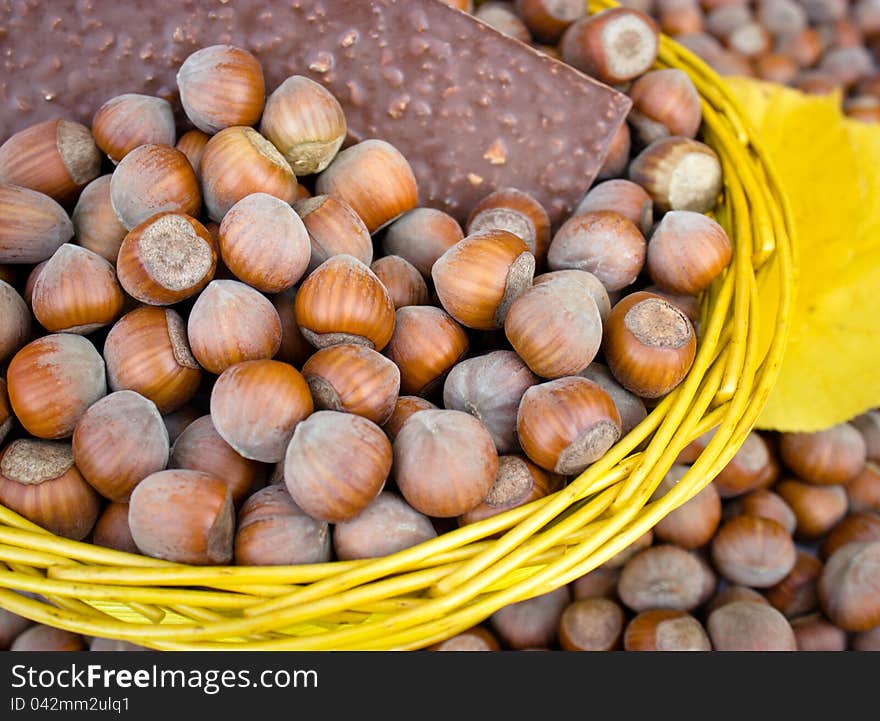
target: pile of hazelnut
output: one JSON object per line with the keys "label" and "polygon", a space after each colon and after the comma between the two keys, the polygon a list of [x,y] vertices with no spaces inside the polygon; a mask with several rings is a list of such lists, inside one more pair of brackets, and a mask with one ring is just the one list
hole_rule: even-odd
{"label": "pile of hazelnut", "polygon": [[[724,230],[708,216],[721,190],[721,167],[712,149],[695,139],[701,122],[699,97],[685,72],[650,69],[657,55],[657,29],[640,13],[622,8],[603,14],[573,42],[599,79],[627,82],[646,122],[623,126],[597,181],[571,216],[554,229],[537,199],[517,188],[498,188],[477,203],[464,226],[442,210],[419,205],[418,183],[406,158],[385,139],[349,140],[343,107],[324,87],[303,76],[291,76],[268,94],[259,60],[242,48],[219,44],[193,52],[178,70],[179,101],[190,125],[179,135],[172,106],[164,99],[135,94],[112,97],[95,112],[91,127],[61,118],[19,131],[0,145],[0,448],[0,504],[59,536],[185,564],[285,565],[380,557],[554,492],[598,459],[686,377],[696,354],[700,295],[729,265],[733,248]],[[625,60],[612,54],[624,35],[632,51]]]}
{"label": "pile of hazelnut", "polygon": [[[850,117],[867,122],[880,122],[880,0],[619,0],[620,4],[651,16],[662,31],[692,51],[720,74],[754,77],[799,88],[806,93],[825,94],[842,91],[844,112]],[[511,2],[446,0],[450,4],[472,13],[497,29],[578,66],[563,35],[573,26],[573,34],[592,22],[582,0],[515,0]]]}

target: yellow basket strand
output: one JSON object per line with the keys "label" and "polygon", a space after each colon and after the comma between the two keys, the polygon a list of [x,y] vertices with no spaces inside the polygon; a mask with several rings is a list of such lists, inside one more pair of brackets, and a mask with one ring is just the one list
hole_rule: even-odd
{"label": "yellow basket strand", "polygon": [[[663,36],[656,67],[677,67],[689,73],[703,101],[703,140],[717,151],[725,177],[721,200],[712,215],[726,229],[735,246],[731,266],[702,296],[698,353],[686,380],[657,404],[638,426],[564,489],[528,505],[442,535],[430,541],[380,559],[279,567],[191,567],[59,538],[0,506],[0,607],[37,621],[87,635],[121,639],[159,650],[225,650],[422,649],[481,622],[503,606],[558,588],[612,559],[669,513],[703,489],[732,458],[760,414],[778,374],[788,333],[796,276],[790,209],[775,172],[740,107],[723,82],[704,62],[670,39]],[[778,273],[777,313],[769,350],[758,356],[758,283],[767,273]],[[658,500],[652,495],[684,447],[712,429],[714,434],[681,480]],[[589,2],[592,11],[614,6],[611,0]]]}

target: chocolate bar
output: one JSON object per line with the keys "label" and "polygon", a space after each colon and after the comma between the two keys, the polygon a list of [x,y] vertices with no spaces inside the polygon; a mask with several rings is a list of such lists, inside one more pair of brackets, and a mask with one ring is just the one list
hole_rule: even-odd
{"label": "chocolate bar", "polygon": [[249,49],[261,60],[269,91],[291,74],[305,75],[326,85],[342,102],[349,126],[349,143],[376,136],[392,143],[407,156],[419,181],[420,203],[447,211],[463,223],[473,205],[495,188],[513,186],[530,193],[545,206],[555,226],[571,212],[593,181],[631,104],[626,96],[436,0],[294,0],[266,3],[207,0],[8,0],[0,5],[0,49],[4,65],[0,83],[0,140],[33,123],[59,116],[90,124],[93,113],[105,100],[124,92],[142,92],[176,100],[175,71],[191,52],[206,45],[229,43]]}

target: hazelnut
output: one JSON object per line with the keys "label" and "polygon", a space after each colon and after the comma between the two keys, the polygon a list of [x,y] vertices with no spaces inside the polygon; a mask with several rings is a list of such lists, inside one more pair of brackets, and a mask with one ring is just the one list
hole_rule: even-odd
{"label": "hazelnut", "polygon": [[313,404],[308,385],[300,372],[286,363],[273,360],[259,359],[239,362],[229,366],[220,374],[212,389],[210,403],[212,421],[218,433],[243,457],[267,463],[275,463],[282,460],[296,426],[313,412]]}
{"label": "hazelnut", "polygon": [[827,559],[840,547],[852,542],[871,542],[880,541],[880,516],[873,513],[855,512],[848,515],[835,525],[822,541],[820,548],[820,555]]}
{"label": "hazelnut", "polygon": [[739,498],[737,502],[728,507],[735,508],[738,513],[764,518],[775,521],[784,528],[789,535],[794,535],[797,525],[797,519],[793,510],[778,494],[766,489],[756,489]]}
{"label": "hazelnut", "polygon": [[73,224],[62,207],[48,195],[27,188],[4,184],[0,184],[0,216],[4,217],[0,228],[0,262],[17,264],[38,263],[47,259],[63,244],[71,240],[74,233]]}
{"label": "hazelnut", "polygon": [[289,204],[273,196],[263,193],[255,193],[240,199],[225,215],[219,229],[219,247],[222,258],[228,269],[238,278],[257,290],[268,293],[278,293],[291,287],[302,278],[309,264],[311,251],[308,233],[300,217]]}
{"label": "hazelnut", "polygon": [[343,254],[351,255],[366,265],[370,265],[373,257],[373,245],[371,236],[365,224],[348,203],[342,199],[331,195],[319,195],[297,201],[292,205],[305,225],[310,241],[310,258],[307,273],[309,274],[330,257]]}
{"label": "hazelnut", "polygon": [[803,31],[808,25],[807,15],[800,3],[795,0],[758,0],[756,11],[756,19],[768,32],[775,36],[785,35],[791,33]]}
{"label": "hazelnut", "polygon": [[732,258],[732,245],[725,231],[718,223],[704,215],[690,211],[670,211],[665,214],[651,236],[647,251],[647,268],[653,281],[661,289],[671,293],[685,295],[698,295],[710,285],[728,266]]}
{"label": "hazelnut", "polygon": [[98,254],[111,263],[115,264],[123,240],[128,231],[115,214],[110,198],[110,186],[112,175],[103,175],[90,182],[81,193],[71,216],[77,242],[81,246]]}
{"label": "hazelnut", "polygon": [[317,178],[315,189],[318,194],[333,194],[345,200],[363,220],[369,232],[373,233],[405,212],[416,207],[418,203],[418,191],[416,178],[406,158],[391,143],[376,139],[368,139],[342,150],[324,171]]}
{"label": "hazelnut", "polygon": [[285,456],[284,477],[286,486],[295,503],[313,518],[333,523],[339,523],[351,520],[366,508],[382,490],[392,466],[392,446],[380,428],[361,416],[333,411],[317,411],[296,426]]}
{"label": "hazelnut", "polygon": [[5,360],[16,353],[27,343],[31,336],[31,317],[29,308],[17,291],[11,285],[4,281],[0,281],[0,362]]}
{"label": "hazelnut", "polygon": [[626,627],[623,640],[625,651],[711,651],[711,645],[708,636],[699,621],[691,615],[679,610],[650,610],[640,613],[632,619]]}
{"label": "hazelnut", "polygon": [[531,285],[536,261],[521,238],[505,230],[484,230],[470,235],[445,252],[433,265],[431,274],[438,297],[445,310],[461,324],[474,329],[489,330],[502,327],[511,304]]}
{"label": "hazelnut", "polygon": [[708,616],[707,629],[714,651],[792,651],[797,650],[795,635],[789,623],[780,612],[768,605],[749,601],[737,601],[719,607]]}
{"label": "hazelnut", "polygon": [[812,66],[820,59],[822,52],[821,42],[818,31],[814,28],[807,27],[802,30],[782,35],[777,38],[775,48],[777,52],[790,58],[801,68],[806,68]]}
{"label": "hazelnut", "polygon": [[97,520],[92,531],[91,542],[96,545],[124,552],[135,554],[141,554],[132,537],[128,521],[129,503],[122,503],[110,502],[104,508]]}
{"label": "hazelnut", "polygon": [[713,595],[704,608],[704,613],[707,618],[714,610],[728,604],[738,601],[752,601],[767,604],[769,603],[765,597],[759,592],[755,590],[744,586],[728,585],[720,591]]}
{"label": "hazelnut", "polygon": [[875,463],[868,461],[861,473],[847,483],[845,488],[848,499],[849,508],[850,512],[864,511],[876,513],[880,513],[880,467]]}
{"label": "hazelnut", "polygon": [[772,52],[756,59],[755,64],[756,73],[759,78],[766,81],[786,85],[791,84],[798,75],[799,68],[795,61],[782,53]]}
{"label": "hazelnut", "polygon": [[629,178],[646,189],[653,199],[655,207],[661,211],[682,210],[704,213],[714,208],[722,188],[722,173],[719,159],[715,152],[705,144],[687,137],[671,136],[654,141],[633,159],[629,167]]}
{"label": "hazelnut", "polygon": [[378,425],[384,424],[390,417],[394,410],[400,387],[400,370],[391,360],[370,348],[351,344],[340,344],[321,349],[311,356],[301,368],[316,406],[320,409],[348,412],[365,417]]}
{"label": "hazelnut", "polygon": [[86,335],[101,327],[112,323],[122,313],[124,296],[112,264],[99,255],[83,247],[67,243],[61,246],[46,263],[33,285],[31,303],[35,317],[45,329],[51,332],[62,332]]}
{"label": "hazelnut", "polygon": [[129,152],[142,145],[151,144],[173,146],[176,140],[176,131],[173,111],[169,102],[165,99],[141,94],[128,93],[111,98],[99,107],[92,119],[92,133],[95,143],[114,163],[118,163]]}
{"label": "hazelnut", "polygon": [[793,619],[790,624],[795,635],[797,644],[797,651],[847,651],[847,633],[834,625],[817,613]]}
{"label": "hazelnut", "polygon": [[383,491],[353,519],[334,525],[332,533],[333,547],[339,560],[353,560],[383,557],[430,540],[437,535],[430,519],[410,506],[400,496],[387,491]]}
{"label": "hazelnut", "polygon": [[234,542],[235,564],[240,565],[293,565],[329,562],[332,556],[330,528],[328,523],[310,517],[297,506],[284,486],[274,485],[258,491],[248,498],[238,515],[238,524]]}
{"label": "hazelnut", "polygon": [[627,123],[623,121],[618,128],[608,145],[607,152],[604,160],[596,177],[597,180],[601,181],[620,177],[625,173],[629,164],[632,145],[631,132]]}
{"label": "hazelnut", "polygon": [[531,43],[531,35],[527,26],[514,12],[509,3],[503,2],[483,2],[475,10],[474,17],[491,26],[497,31],[526,43]]}
{"label": "hazelnut", "polygon": [[278,313],[281,324],[281,345],[274,358],[300,367],[313,353],[314,349],[304,337],[296,321],[294,305],[295,307],[296,288],[291,288],[271,297],[272,303]]}
{"label": "hazelnut", "polygon": [[385,353],[399,368],[401,376],[401,393],[411,395],[426,395],[442,382],[446,374],[465,354],[469,347],[468,336],[459,324],[442,309],[431,306],[406,306],[395,311],[394,330]]}
{"label": "hazelnut", "polygon": [[544,497],[562,487],[563,477],[548,473],[522,456],[499,456],[496,477],[485,499],[478,505],[458,518],[459,524],[464,525],[477,522]]}
{"label": "hazelnut", "polygon": [[249,51],[230,45],[213,45],[196,51],[189,55],[180,67],[176,77],[182,106],[189,120],[199,129],[210,135],[232,126],[250,126],[256,124],[262,114],[265,98],[265,84],[260,62]]}
{"label": "hazelnut", "polygon": [[[770,486],[776,480],[779,470],[766,439],[759,433],[753,430],[748,434],[729,462],[716,476],[713,482],[722,498],[729,498],[742,495],[751,491]],[[706,445],[714,434],[715,430],[708,432],[704,438]]]}
{"label": "hazelnut", "polygon": [[543,265],[550,242],[551,225],[548,214],[540,202],[524,191],[514,188],[502,188],[492,192],[486,196],[471,210],[466,225],[466,231],[468,235],[490,230],[505,230],[519,237],[526,245],[539,265]]}
{"label": "hazelnut", "polygon": [[646,191],[640,186],[630,180],[622,179],[612,179],[600,183],[589,190],[574,211],[574,215],[580,215],[602,211],[614,212],[626,218],[638,228],[643,235],[647,235],[653,226],[653,201]]}
{"label": "hazelnut", "polygon": [[768,519],[745,515],[732,518],[723,523],[712,540],[711,553],[714,565],[724,578],[733,583],[758,588],[766,588],[777,583],[790,573],[796,562],[796,548],[790,535],[776,522]]}
{"label": "hazelnut", "polygon": [[309,175],[320,172],[328,166],[339,150],[347,134],[347,126],[343,110],[337,99],[323,86],[306,77],[295,75],[283,81],[268,97],[260,125],[260,132],[280,150],[297,176]]}
{"label": "hazelnut", "polygon": [[704,16],[698,4],[689,0],[685,0],[671,6],[661,6],[659,17],[660,28],[663,33],[674,37],[687,34],[702,32],[704,28]]}
{"label": "hazelnut", "polygon": [[785,479],[776,485],[774,490],[793,510],[797,519],[796,534],[801,539],[813,539],[824,535],[846,515],[848,504],[846,492],[842,486],[817,486],[791,479]]}
{"label": "hazelnut", "polygon": [[172,446],[177,439],[181,434],[189,425],[202,416],[202,411],[194,405],[186,405],[178,410],[163,415],[162,418],[169,436],[169,440]]}
{"label": "hazelnut", "polygon": [[696,335],[690,320],[677,308],[661,297],[644,292],[636,292],[625,297],[614,306],[605,325],[603,347],[606,360],[613,375],[623,387],[643,398],[658,398],[670,392],[684,380],[694,360],[696,352]]}
{"label": "hazelnut", "polygon": [[633,104],[628,117],[628,121],[642,144],[647,145],[661,138],[671,136],[695,137],[702,120],[701,101],[700,96],[689,76],[682,70],[674,68],[649,71],[634,81],[628,93]]}
{"label": "hazelnut", "polygon": [[185,155],[197,176],[200,176],[201,162],[205,148],[211,136],[200,130],[196,129],[192,129],[183,134],[178,140],[175,147]]}
{"label": "hazelnut", "polygon": [[88,128],[79,123],[61,119],[56,119],[35,124],[12,135],[0,147],[0,183],[6,183],[31,189],[49,196],[60,203],[67,203],[73,200],[81,189],[100,174],[101,155]]}
{"label": "hazelnut", "polygon": [[257,192],[269,194],[287,203],[291,203],[296,199],[298,192],[297,180],[287,161],[276,148],[253,128],[236,126],[222,130],[212,137],[206,145],[201,159],[200,172],[201,186],[206,212],[209,218],[219,223],[228,211],[242,198]]}
{"label": "hazelnut", "polygon": [[116,502],[127,503],[134,487],[146,476],[165,469],[170,451],[168,434],[159,412],[153,402],[132,391],[125,390],[111,393],[93,404],[79,420],[73,433],[72,446],[74,460],[84,479],[104,497]]}
{"label": "hazelnut", "polygon": [[632,558],[641,551],[652,546],[654,538],[653,529],[649,530],[637,538],[628,545],[605,562],[600,568],[604,568],[610,570],[620,570]]}
{"label": "hazelnut", "polygon": [[867,456],[867,449],[864,437],[855,426],[849,423],[840,423],[829,428],[811,433],[784,433],[780,435],[779,448],[782,461],[800,478],[813,484],[839,484],[848,482],[860,473],[864,467]]}
{"label": "hazelnut", "polygon": [[779,582],[766,589],[765,596],[770,603],[787,617],[790,618],[811,612],[818,607],[817,584],[823,568],[822,562],[812,554],[798,550],[795,564],[790,572]]}
{"label": "hazelnut", "polygon": [[602,456],[620,437],[620,417],[611,398],[601,387],[585,378],[574,376],[550,381],[533,386],[524,392],[518,411],[517,431],[522,448],[531,460],[546,470],[563,475],[577,475]]}
{"label": "hazelnut", "polygon": [[386,255],[397,255],[404,258],[420,271],[425,278],[430,278],[433,265],[440,256],[464,237],[463,230],[454,218],[441,210],[427,207],[420,207],[407,212],[388,226],[382,239],[382,249]]}
{"label": "hazelnut", "polygon": [[73,632],[54,627],[41,624],[35,624],[20,634],[10,646],[10,651],[51,652],[74,652],[86,650],[86,645],[82,636]]}
{"label": "hazelnut", "polygon": [[515,0],[514,6],[517,14],[524,22],[533,36],[541,42],[549,44],[557,44],[565,30],[574,22],[586,14],[586,8],[581,0]]}
{"label": "hazelnut", "polygon": [[551,270],[570,269],[584,270],[594,274],[608,291],[620,290],[632,284],[641,272],[645,261],[647,244],[640,230],[627,218],[613,211],[603,210],[572,216],[559,229],[554,236],[548,252],[548,264]]}
{"label": "hazelnut", "polygon": [[708,12],[705,25],[707,30],[720,40],[725,40],[734,30],[752,21],[752,13],[748,3],[738,2],[736,3],[727,3],[722,6],[713,8]]}
{"label": "hazelnut", "polygon": [[202,378],[202,372],[190,349],[184,321],[174,309],[144,306],[131,311],[118,320],[109,331],[104,344],[103,352],[109,386],[112,391],[133,390],[152,401],[161,413],[166,414],[178,410],[195,396]]}
{"label": "hazelnut", "polygon": [[561,586],[553,590],[503,607],[495,611],[489,618],[491,628],[508,648],[519,649],[549,647],[557,640],[560,621],[563,613],[571,602],[570,591],[567,586]]}
{"label": "hazelnut", "polygon": [[606,366],[595,361],[579,374],[598,385],[609,394],[621,418],[621,436],[625,435],[647,417],[647,412],[644,402],[637,396],[628,391],[619,384]]}
{"label": "hazelnut", "polygon": [[426,305],[429,301],[429,295],[427,285],[424,278],[416,268],[401,256],[389,255],[381,258],[371,264],[371,269],[388,291],[394,304],[395,309],[410,305]]}
{"label": "hazelnut", "polygon": [[436,405],[418,396],[399,396],[396,401],[392,414],[382,427],[389,439],[393,442],[403,425],[410,416],[423,410],[437,409]]}
{"label": "hazelnut", "polygon": [[171,448],[168,467],[172,469],[184,469],[205,472],[225,482],[230,490],[233,504],[237,509],[252,492],[262,484],[265,475],[263,466],[260,462],[243,457],[218,433],[210,414],[197,418],[187,425],[175,440]]}
{"label": "hazelnut", "polygon": [[9,400],[16,417],[27,432],[39,438],[57,439],[70,437],[76,424],[90,406],[107,393],[104,362],[92,343],[82,336],[62,333],[43,336],[23,347],[10,361],[7,372]]}
{"label": "hazelnut", "polygon": [[822,610],[832,623],[846,631],[863,632],[880,625],[880,542],[857,542],[847,544],[837,549],[827,560],[819,580],[818,591]]}
{"label": "hazelnut", "polygon": [[193,306],[188,320],[187,333],[192,353],[202,367],[218,375],[231,366],[242,361],[272,358],[280,348],[281,338],[281,325],[279,316],[271,302],[256,290],[240,282],[232,280],[214,280],[201,293]]}
{"label": "hazelnut", "polygon": [[9,402],[6,381],[0,377],[0,444],[2,444],[11,430],[15,420]]}
{"label": "hazelnut", "polygon": [[619,648],[625,620],[624,611],[615,601],[604,598],[589,598],[574,601],[567,606],[560,617],[558,636],[561,649],[568,651],[610,651]]}
{"label": "hazelnut", "polygon": [[620,573],[620,568],[609,568],[603,565],[574,580],[570,585],[573,599],[577,600],[588,598],[602,597],[616,599],[616,588]]}
{"label": "hazelnut", "polygon": [[230,491],[225,483],[211,475],[199,471],[174,469],[152,474],[139,483],[132,493],[129,506],[129,524],[134,541],[143,554],[156,558],[192,565],[226,565],[232,560],[235,517]]}
{"label": "hazelnut", "polygon": [[[715,487],[710,483],[689,499],[667,514],[654,528],[654,534],[658,541],[674,544],[687,549],[700,548],[711,541],[720,523],[722,511],[721,500]],[[652,500],[656,500],[672,490],[690,468],[686,465],[674,464],[667,473],[655,491]]]}
{"label": "hazelnut", "polygon": [[510,351],[498,350],[487,354],[464,360],[455,365],[446,377],[443,390],[443,403],[445,408],[467,412],[476,417],[488,430],[499,453],[514,453],[520,448],[516,428],[518,407],[526,390],[540,381],[516,354]]}
{"label": "hazelnut", "polygon": [[[428,650],[440,652],[447,651],[468,651],[472,652],[489,651],[500,651],[500,646],[498,641],[492,633],[482,626],[476,626],[431,646]],[[453,5],[455,0],[443,0]]]}
{"label": "hazelnut", "polygon": [[405,499],[413,508],[429,516],[441,518],[457,517],[473,509],[486,498],[495,480],[498,469],[498,456],[490,434],[476,418],[464,412],[453,410],[428,410],[411,415],[396,436],[393,447],[394,461],[393,469],[394,479]]}
{"label": "hazelnut", "polygon": [[755,21],[749,21],[733,29],[725,38],[725,43],[729,49],[750,60],[758,58],[770,51],[773,43],[773,39],[769,32],[759,23]]}
{"label": "hazelnut", "polygon": [[5,609],[0,609],[0,650],[4,651],[8,651],[13,641],[34,623],[31,620],[13,613]]}
{"label": "hazelnut", "polygon": [[659,46],[658,28],[646,14],[634,9],[618,7],[580,18],[567,29],[561,39],[560,49],[565,62],[607,84],[622,83],[642,75],[650,69],[657,57]]}
{"label": "hazelnut", "polygon": [[119,282],[129,295],[142,302],[152,305],[170,305],[198,294],[213,278],[217,264],[216,246],[210,233],[198,220],[183,213],[161,212],[151,217],[132,229],[126,236],[120,248],[117,261]]}
{"label": "hazelnut", "polygon": [[868,631],[853,634],[850,641],[850,649],[854,651],[875,651],[880,650],[880,626]]}
{"label": "hazelnut", "polygon": [[574,375],[584,370],[596,357],[602,341],[602,319],[594,297],[582,283],[567,277],[560,277],[534,285],[520,295],[511,305],[504,323],[505,335],[515,351],[536,375],[551,379]]}
{"label": "hazelnut", "polygon": [[567,269],[542,273],[533,279],[533,286],[563,278],[576,281],[588,291],[595,301],[603,324],[609,315],[611,308],[610,295],[602,283],[593,273],[584,270]]}
{"label": "hazelnut", "polygon": [[0,503],[36,524],[56,535],[79,541],[86,537],[94,525],[100,510],[100,497],[86,482],[74,464],[74,457],[69,443],[27,439],[17,439],[8,444],[0,453]]}
{"label": "hazelnut", "polygon": [[390,295],[375,274],[362,262],[350,255],[334,255],[323,263],[304,280],[297,293],[295,303],[296,320],[305,338],[318,349],[340,343],[355,343],[380,351],[388,345],[394,331],[395,323],[394,305]]}
{"label": "hazelnut", "polygon": [[710,578],[714,589],[714,576],[696,554],[675,546],[663,544],[640,551],[625,564],[618,582],[618,594],[625,605],[636,612],[661,608],[685,611],[691,611],[700,605]]}

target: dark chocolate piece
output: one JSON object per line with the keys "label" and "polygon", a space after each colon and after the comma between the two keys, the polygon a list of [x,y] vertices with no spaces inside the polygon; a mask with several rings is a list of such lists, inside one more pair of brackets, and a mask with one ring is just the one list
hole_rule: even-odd
{"label": "dark chocolate piece", "polygon": [[437,0],[295,0],[267,3],[202,0],[0,0],[0,49],[4,68],[0,78],[0,140],[33,123],[60,115],[89,125],[94,111],[110,97],[126,92],[143,92],[176,100],[176,70],[190,53],[209,44],[232,43],[253,51],[262,62],[269,91],[291,74],[304,74],[325,84],[343,103],[353,141],[378,136],[396,145],[410,160],[419,182],[421,204],[445,209],[462,222],[479,199],[498,187],[514,186],[532,194],[546,207],[555,226],[571,212],[595,178],[616,130],[624,121],[630,105],[629,98],[512,39]]}

